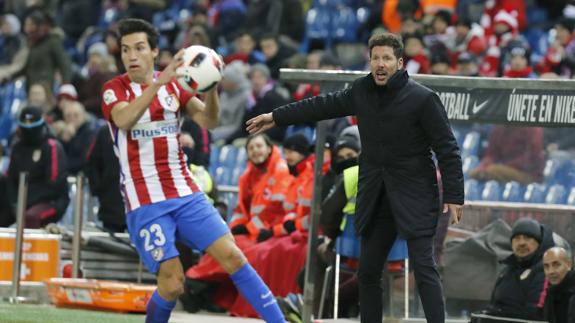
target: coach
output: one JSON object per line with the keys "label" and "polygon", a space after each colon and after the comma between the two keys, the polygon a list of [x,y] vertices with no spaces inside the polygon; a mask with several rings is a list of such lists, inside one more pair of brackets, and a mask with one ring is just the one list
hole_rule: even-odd
{"label": "coach", "polygon": [[433,257],[433,239],[440,209],[438,188],[432,150],[436,153],[443,181],[443,209],[452,213],[452,223],[458,223],[464,198],[461,157],[443,106],[436,94],[429,89],[410,79],[403,67],[403,45],[400,37],[387,33],[372,36],[369,41],[370,59],[370,74],[355,81],[349,88],[336,92],[303,100],[280,107],[272,112],[255,117],[247,122],[249,133],[256,133],[266,130],[276,125],[301,124],[356,114],[363,149],[360,159],[359,188],[357,199],[356,230],[361,237],[361,251],[359,271],[361,322],[382,322],[382,291],[380,286],[383,265],[397,235],[407,239],[410,260],[414,267],[415,276],[427,321],[434,323],[444,322],[444,304],[442,287]]}

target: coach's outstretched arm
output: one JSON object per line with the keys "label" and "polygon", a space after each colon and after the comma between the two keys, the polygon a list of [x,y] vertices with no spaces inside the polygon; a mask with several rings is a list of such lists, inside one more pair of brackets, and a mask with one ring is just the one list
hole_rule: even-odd
{"label": "coach's outstretched arm", "polygon": [[355,111],[352,96],[353,86],[346,89],[298,101],[276,108],[273,112],[257,116],[247,121],[247,131],[251,134],[259,133],[278,125],[282,126],[286,125],[311,123],[323,120],[347,116],[355,114]]}
{"label": "coach's outstretched arm", "polygon": [[182,62],[183,51],[179,51],[174,57],[171,63],[163,70],[155,81],[148,85],[139,97],[129,103],[124,101],[116,103],[111,111],[111,118],[116,126],[123,130],[130,130],[136,123],[148,108],[161,86],[167,84],[177,76],[176,71],[177,66]]}

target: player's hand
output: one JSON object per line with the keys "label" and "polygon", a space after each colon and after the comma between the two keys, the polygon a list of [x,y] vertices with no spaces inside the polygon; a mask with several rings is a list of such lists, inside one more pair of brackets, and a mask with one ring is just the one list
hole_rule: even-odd
{"label": "player's hand", "polygon": [[269,129],[275,126],[275,125],[271,111],[270,113],[262,114],[251,119],[246,122],[247,127],[247,131],[251,134],[257,134]]}
{"label": "player's hand", "polygon": [[447,203],[443,204],[443,213],[449,212],[451,217],[450,222],[450,224],[459,224],[460,221],[462,216],[462,205],[452,204]]}
{"label": "player's hand", "polygon": [[168,83],[178,76],[176,70],[183,62],[183,57],[185,51],[181,50],[175,54],[172,60],[169,65],[165,67],[158,77],[156,81],[159,85],[164,85]]}

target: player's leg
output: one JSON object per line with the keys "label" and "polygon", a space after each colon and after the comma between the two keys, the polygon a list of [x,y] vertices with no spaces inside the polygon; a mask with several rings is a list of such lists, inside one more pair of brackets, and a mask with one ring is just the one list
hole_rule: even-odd
{"label": "player's leg", "polygon": [[166,212],[174,201],[165,201],[138,208],[127,215],[127,224],[131,239],[148,271],[157,275],[157,289],[153,294],[147,306],[146,323],[161,323],[168,322],[171,312],[175,306],[178,295],[183,292],[183,270],[178,258],[178,252],[175,246],[176,224],[173,218]]}
{"label": "player's leg", "polygon": [[153,323],[168,322],[171,312],[175,306],[178,296],[182,294],[184,290],[183,282],[184,280],[184,275],[182,266],[178,257],[166,260],[160,264],[160,268],[157,274],[157,289],[153,294],[147,306],[146,323]]}
{"label": "player's leg", "polygon": [[285,322],[283,315],[277,304],[274,296],[249,263],[241,251],[236,245],[228,227],[217,211],[207,200],[203,194],[194,194],[184,199],[189,202],[178,213],[177,219],[178,229],[178,238],[188,246],[195,246],[211,255],[223,268],[227,272],[242,295],[266,322]]}
{"label": "player's leg", "polygon": [[283,315],[277,304],[275,297],[254,269],[247,261],[245,257],[234,241],[230,232],[217,240],[208,247],[205,251],[209,254],[229,273],[232,280],[244,298],[251,304],[261,317],[267,322],[285,322]]}

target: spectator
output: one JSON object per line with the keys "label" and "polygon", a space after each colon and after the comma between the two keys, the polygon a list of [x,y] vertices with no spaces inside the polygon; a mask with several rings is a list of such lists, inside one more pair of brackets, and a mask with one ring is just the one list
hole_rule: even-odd
{"label": "spectator", "polygon": [[247,9],[246,6],[242,0],[217,0],[212,3],[209,13],[212,21],[214,35],[216,39],[228,42],[232,41],[234,33],[237,31],[238,26],[242,26],[245,25],[246,13]]}
{"label": "spectator", "polygon": [[41,108],[43,113],[44,121],[49,125],[58,120],[62,120],[62,115],[60,111],[56,108],[56,104],[53,93],[48,86],[44,83],[35,83],[29,85],[29,88],[27,96],[27,100],[24,106],[32,106]]}
{"label": "spectator", "polygon": [[571,77],[575,68],[575,37],[573,33],[575,26],[575,19],[564,18],[557,21],[555,25],[556,36],[555,39],[550,46],[542,61],[538,64],[537,69],[539,73],[555,72],[565,77]]}
{"label": "spectator", "polygon": [[126,229],[126,218],[124,204],[120,191],[120,175],[119,161],[113,150],[113,143],[110,134],[110,129],[108,125],[104,125],[98,130],[87,154],[86,173],[90,187],[91,194],[97,198],[99,203],[98,214],[98,218],[103,224],[104,228],[113,232],[124,232]]}
{"label": "spectator", "polygon": [[250,1],[247,8],[246,29],[257,38],[267,33],[271,33],[277,35],[285,35],[292,41],[301,42],[303,38],[305,30],[304,14],[302,10],[301,2],[297,0],[284,0],[280,1],[272,0],[263,0],[259,1]]}
{"label": "spectator", "polygon": [[[256,64],[251,67],[249,75],[252,89],[252,96],[243,120],[242,125],[249,119],[261,113],[271,112],[275,108],[288,102],[288,95],[284,89],[273,83],[269,68],[263,64]],[[265,132],[274,142],[282,142],[285,134],[285,127],[279,127]],[[229,138],[228,143],[238,138],[243,138],[249,136],[244,126],[240,128],[236,133]]]}
{"label": "spectator", "polygon": [[234,42],[234,49],[236,50],[225,58],[225,63],[228,64],[235,60],[239,60],[245,63],[252,65],[258,63],[265,63],[265,56],[260,51],[256,49],[256,42],[254,38],[250,33],[246,31],[242,31],[235,37]]}
{"label": "spectator", "polygon": [[63,110],[64,116],[63,124],[60,128],[60,131],[55,135],[62,141],[63,146],[68,158],[68,169],[70,173],[74,175],[83,170],[85,166],[87,155],[95,133],[94,125],[89,118],[82,104],[78,102],[72,102]]}
{"label": "spectator", "polygon": [[26,83],[28,87],[32,84],[37,83],[45,83],[49,89],[53,89],[56,79],[56,72],[59,72],[61,83],[65,84],[71,82],[71,64],[64,50],[62,37],[52,31],[52,19],[46,12],[39,10],[35,10],[28,15],[25,20],[24,30],[26,34],[30,48],[30,52],[25,65],[15,76],[22,74],[26,77]]}
{"label": "spectator", "polygon": [[10,192],[12,192],[11,201],[14,206],[17,199],[16,193],[19,181],[19,173],[28,171],[28,197],[26,206],[25,219],[27,228],[39,228],[53,222],[60,220],[68,205],[69,201],[67,179],[67,159],[63,149],[57,141],[49,137],[41,109],[34,107],[26,107],[21,111],[18,121],[18,132],[20,140],[14,145],[7,174],[9,182]]}
{"label": "spectator", "polygon": [[426,74],[430,73],[431,69],[431,63],[424,50],[423,36],[419,33],[413,33],[409,34],[404,34],[403,39],[405,46],[405,68],[409,74]]}
{"label": "spectator", "polygon": [[181,128],[181,133],[179,139],[179,141],[183,151],[186,155],[188,164],[192,164],[209,168],[210,152],[211,154],[210,143],[212,141],[210,132],[206,129],[197,124],[194,120],[187,116],[185,116]]}
{"label": "spectator", "polygon": [[78,99],[85,107],[88,112],[100,118],[103,117],[101,112],[102,96],[100,95],[100,91],[104,83],[111,79],[116,71],[115,63],[104,43],[99,42],[90,46],[88,50],[88,60],[82,71],[82,79],[78,85]]}
{"label": "spectator", "polygon": [[57,104],[56,108],[51,111],[52,122],[58,121],[63,119],[64,114],[63,113],[67,107],[74,103],[78,101],[78,94],[76,88],[71,84],[65,84],[60,86],[56,97]]}
{"label": "spectator", "polygon": [[311,203],[313,188],[313,165],[314,157],[311,153],[311,147],[307,138],[301,134],[297,133],[287,138],[283,141],[284,154],[288,165],[289,173],[295,177],[286,191],[283,203],[283,207],[285,214],[281,223],[275,225],[270,229],[261,229],[256,241],[260,242],[265,241],[273,236],[277,237],[281,236],[288,235],[295,231],[307,231],[309,224],[309,218],[311,210]]}
{"label": "spectator", "polygon": [[536,74],[534,73],[533,69],[530,65],[530,53],[528,49],[522,46],[518,46],[511,49],[510,54],[510,66],[505,70],[504,75],[505,77],[514,78],[536,78]]}
{"label": "spectator", "polygon": [[113,58],[118,73],[122,74],[126,72],[125,68],[121,60],[121,56],[118,36],[116,32],[112,30],[106,30],[103,35],[105,46],[106,44],[107,51]]}
{"label": "spectator", "polygon": [[503,260],[504,267],[495,284],[490,303],[486,312],[487,314],[501,317],[542,321],[543,317],[543,301],[546,290],[542,256],[545,251],[554,246],[552,230],[529,218],[521,218],[514,223],[511,238],[512,255]]}
{"label": "spectator", "polygon": [[458,56],[457,63],[457,75],[462,76],[475,77],[479,76],[479,68],[478,61],[477,57],[473,54],[468,52],[463,52]]}
{"label": "spectator", "polygon": [[7,14],[0,17],[0,82],[8,78],[24,67],[29,51],[24,39],[20,32],[21,28],[20,20],[14,14]]}
{"label": "spectator", "polygon": [[450,59],[446,52],[439,51],[441,52],[432,53],[431,56],[431,74],[438,75],[449,75],[450,73]]}
{"label": "spectator", "polygon": [[473,23],[466,19],[459,19],[455,27],[455,38],[451,50],[456,56],[464,52],[468,52],[476,56],[480,56],[483,54],[487,47],[484,30],[480,25]]}
{"label": "spectator", "polygon": [[265,57],[265,61],[270,71],[271,78],[274,80],[279,80],[279,69],[282,67],[286,60],[297,52],[291,48],[286,46],[281,43],[276,35],[270,34],[269,33],[263,35],[260,39],[259,44],[263,54]]}
{"label": "spectator", "polygon": [[254,241],[258,236],[261,229],[267,229],[282,222],[284,213],[283,204],[286,191],[293,179],[289,172],[287,163],[281,156],[279,149],[273,145],[266,135],[249,136],[246,146],[248,157],[248,165],[246,170],[240,178],[238,203],[230,223],[231,233],[249,235]]}
{"label": "spectator", "polygon": [[501,182],[516,181],[525,185],[532,182],[541,181],[543,177],[544,159],[543,134],[543,128],[538,128],[507,126],[501,126],[497,125],[492,128],[489,138],[488,147],[486,152],[477,168],[471,171],[470,177],[480,180],[495,180]]}
{"label": "spectator", "polygon": [[224,141],[228,141],[232,135],[241,129],[244,125],[242,121],[247,110],[251,96],[251,84],[247,77],[244,63],[240,61],[235,61],[225,66],[223,73],[223,78],[220,84],[221,89],[220,94],[220,106],[221,104],[219,123],[217,127],[211,130],[213,142]]}
{"label": "spectator", "polygon": [[183,43],[183,47],[186,47],[194,45],[199,45],[209,47],[211,47],[211,41],[209,35],[207,31],[203,26],[199,25],[193,25],[188,31],[185,38]]}
{"label": "spectator", "polygon": [[543,259],[543,263],[545,275],[550,285],[546,296],[544,310],[544,320],[550,323],[575,323],[575,272],[572,268],[572,260],[567,251],[560,247],[553,247],[545,252]]}

